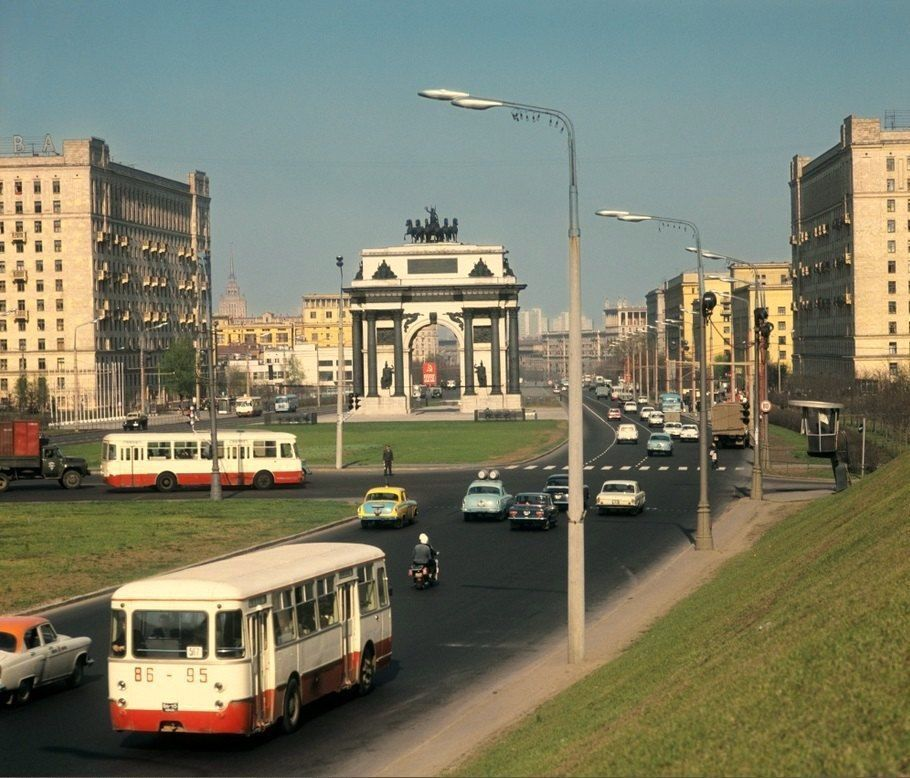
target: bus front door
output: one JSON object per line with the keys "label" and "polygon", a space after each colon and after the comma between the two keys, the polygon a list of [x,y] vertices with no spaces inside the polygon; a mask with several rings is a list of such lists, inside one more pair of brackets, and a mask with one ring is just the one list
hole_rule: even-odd
{"label": "bus front door", "polygon": [[344,660],[344,674],[343,683],[345,687],[350,687],[357,683],[359,677],[360,649],[359,611],[357,597],[356,583],[351,582],[339,585],[338,595],[341,603],[342,649]]}
{"label": "bus front door", "polygon": [[251,727],[254,731],[263,729],[270,725],[273,719],[274,689],[269,678],[271,661],[270,656],[269,609],[248,614],[247,621],[250,644],[252,713]]}

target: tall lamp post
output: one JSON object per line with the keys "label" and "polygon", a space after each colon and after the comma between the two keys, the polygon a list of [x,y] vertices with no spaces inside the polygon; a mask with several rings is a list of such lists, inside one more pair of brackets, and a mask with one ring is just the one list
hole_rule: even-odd
{"label": "tall lamp post", "polygon": [[147,333],[165,326],[169,323],[166,320],[152,327],[142,330],[139,335],[140,357],[140,410],[142,414],[147,414],[147,389],[145,356],[146,358],[145,339]]}
{"label": "tall lamp post", "polygon": [[212,294],[211,254],[207,249],[203,254],[199,263],[206,277],[206,295],[205,299],[206,335],[208,340],[206,366],[209,404],[211,471],[210,500],[219,502],[222,498],[222,488],[218,456],[217,433],[217,411],[215,375],[216,345],[216,336],[212,316]]}
{"label": "tall lamp post", "polygon": [[568,516],[568,662],[574,664],[584,660],[585,635],[584,612],[585,599],[584,584],[583,469],[583,436],[581,271],[575,135],[573,124],[566,114],[554,109],[502,100],[473,97],[468,93],[441,89],[420,91],[420,96],[431,99],[446,101],[459,108],[482,110],[493,108],[511,108],[514,120],[530,116],[548,115],[567,134],[569,158],[569,246],[568,269],[569,293],[568,448],[569,452],[568,463],[569,485]]}
{"label": "tall lamp post", "polygon": [[344,370],[343,318],[343,256],[336,256],[335,262],[340,274],[340,283],[338,313],[338,349],[336,375],[337,408],[336,433],[336,459],[335,464],[337,471],[343,468],[343,416]]}
{"label": "tall lamp post", "polygon": [[81,402],[80,385],[78,361],[77,338],[78,330],[84,326],[93,325],[101,320],[99,317],[76,325],[74,329],[73,345],[74,381],[75,396],[74,411],[77,421],[80,420],[82,403]]}
{"label": "tall lamp post", "polygon": [[[700,494],[697,509],[697,519],[695,545],[696,550],[712,550],[714,547],[708,491],[708,411],[710,403],[706,389],[707,367],[706,362],[707,352],[706,347],[707,317],[703,312],[699,329],[700,363],[699,388],[701,396],[699,407],[699,459],[700,463],[699,478],[699,488]],[[695,237],[698,268],[699,305],[704,307],[705,297],[704,274],[699,230],[693,222],[684,220],[659,216],[632,214],[626,211],[600,210],[595,213],[600,216],[635,223],[647,221],[655,221],[671,224],[676,224],[691,230]]]}

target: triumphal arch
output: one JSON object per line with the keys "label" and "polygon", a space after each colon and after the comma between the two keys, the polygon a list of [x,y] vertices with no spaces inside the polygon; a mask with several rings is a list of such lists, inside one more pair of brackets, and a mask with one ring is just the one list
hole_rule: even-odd
{"label": "triumphal arch", "polygon": [[527,285],[519,284],[508,262],[506,249],[500,245],[459,243],[457,219],[440,225],[435,209],[426,209],[431,218],[407,224],[406,237],[413,242],[382,248],[363,249],[359,271],[345,292],[350,295],[353,355],[352,392],[360,397],[359,415],[387,415],[405,413],[424,402],[412,396],[411,345],[422,328],[439,325],[447,329],[455,339],[459,360],[458,411],[471,414],[476,410],[516,410],[522,407],[519,360],[518,295]]}

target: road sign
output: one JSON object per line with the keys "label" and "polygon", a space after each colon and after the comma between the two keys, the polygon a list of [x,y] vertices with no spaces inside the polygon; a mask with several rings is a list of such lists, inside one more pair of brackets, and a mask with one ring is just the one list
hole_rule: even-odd
{"label": "road sign", "polygon": [[761,412],[765,413],[769,413],[771,409],[771,402],[768,400],[763,400],[760,405]]}

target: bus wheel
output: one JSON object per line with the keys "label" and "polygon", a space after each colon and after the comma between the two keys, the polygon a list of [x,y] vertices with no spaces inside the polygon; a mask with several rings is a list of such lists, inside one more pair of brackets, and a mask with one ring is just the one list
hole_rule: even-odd
{"label": "bus wheel", "polygon": [[372,647],[367,647],[362,656],[357,691],[358,695],[364,696],[370,693],[374,689],[375,673],[375,660]]}
{"label": "bus wheel", "polygon": [[156,489],[160,492],[173,492],[177,484],[176,476],[169,472],[164,472],[158,475],[156,482]]}
{"label": "bus wheel", "polygon": [[301,707],[298,681],[296,677],[291,677],[288,682],[285,691],[283,710],[283,715],[281,721],[281,726],[283,731],[288,734],[297,730],[301,723]]}
{"label": "bus wheel", "polygon": [[253,477],[252,486],[258,490],[267,490],[273,487],[274,481],[273,475],[266,471],[260,471]]}

